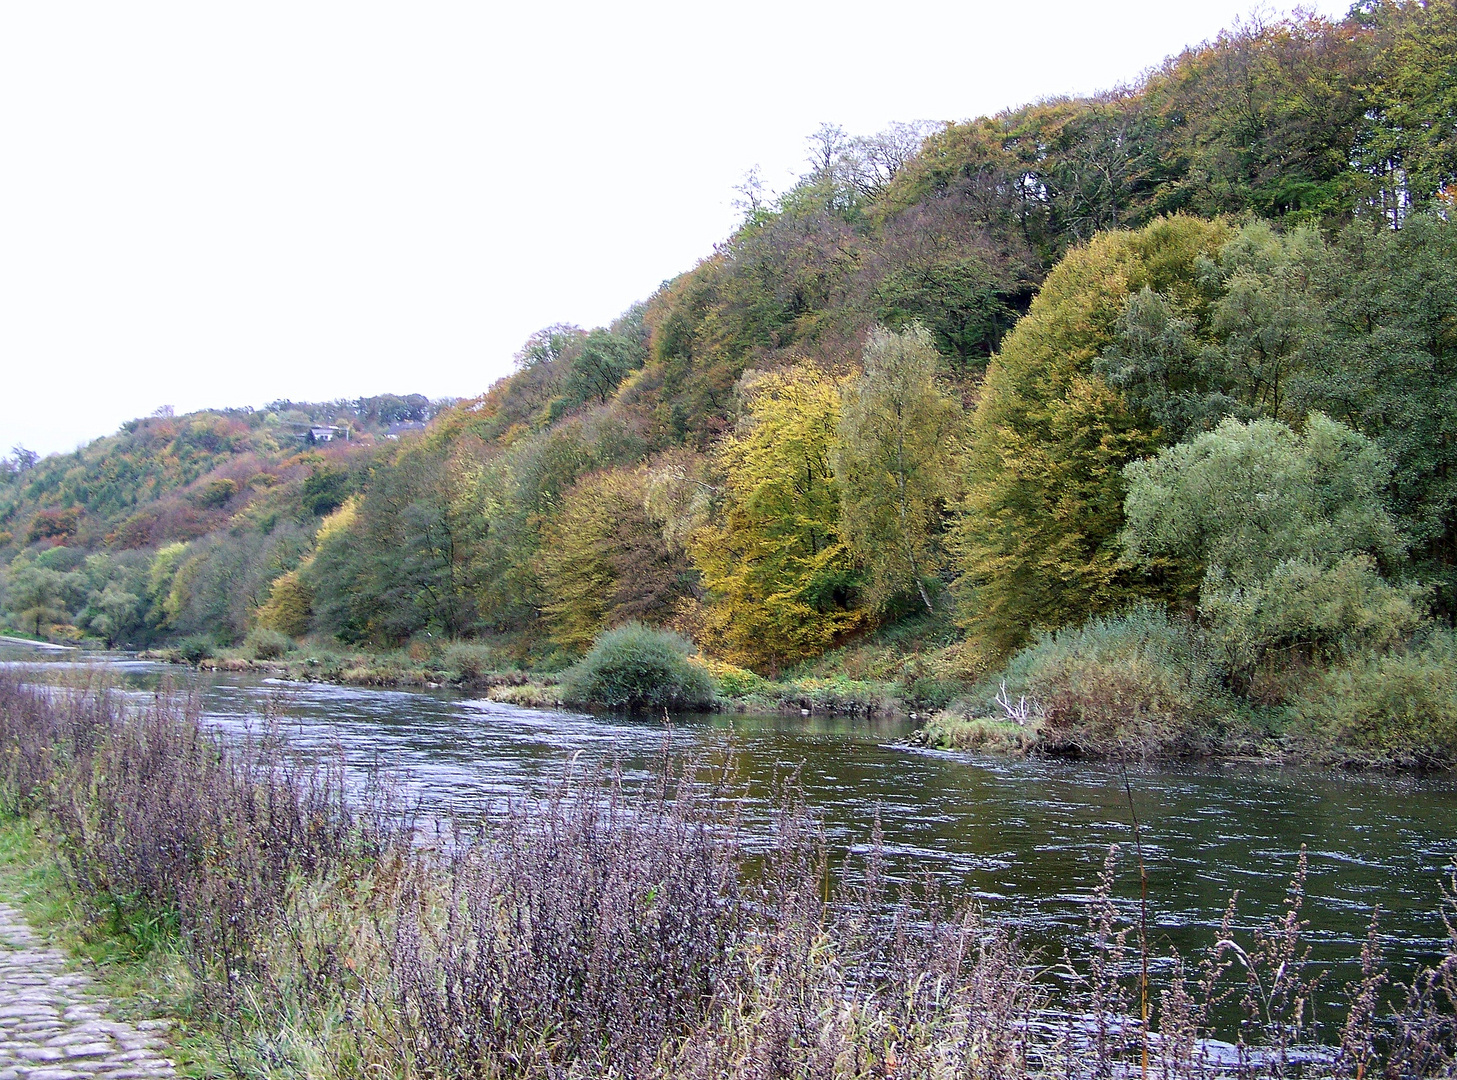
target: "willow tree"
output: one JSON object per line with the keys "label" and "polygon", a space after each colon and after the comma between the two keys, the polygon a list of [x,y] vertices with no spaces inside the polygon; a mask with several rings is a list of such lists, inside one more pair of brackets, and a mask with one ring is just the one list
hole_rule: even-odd
{"label": "willow tree", "polygon": [[918,322],[897,333],[878,326],[871,331],[863,352],[863,373],[847,387],[842,403],[834,465],[841,496],[841,527],[848,549],[867,572],[867,602],[881,612],[914,594],[929,613],[935,609],[927,586],[945,567],[942,539],[947,509],[955,488],[955,460],[961,416],[960,404],[942,386],[937,373],[941,362],[929,331]]}

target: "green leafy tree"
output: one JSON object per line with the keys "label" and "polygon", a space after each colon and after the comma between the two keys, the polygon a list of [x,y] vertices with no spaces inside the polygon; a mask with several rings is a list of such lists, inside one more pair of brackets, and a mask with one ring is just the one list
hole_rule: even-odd
{"label": "green leafy tree", "polygon": [[585,402],[606,403],[626,376],[641,366],[646,358],[641,342],[599,328],[589,333],[573,351],[563,389],[564,398],[572,407]]}
{"label": "green leafy tree", "polygon": [[919,323],[931,332],[938,351],[959,361],[963,369],[977,371],[1016,319],[1008,299],[1004,282],[984,257],[953,257],[924,262],[916,260],[894,267],[877,283],[872,298],[874,318],[895,329]]}
{"label": "green leafy tree", "polygon": [[160,630],[167,627],[166,601],[171,591],[173,580],[179,568],[188,555],[188,544],[179,541],[163,546],[155,553],[148,569],[146,597],[148,601],[148,623],[152,628]]}
{"label": "green leafy tree", "polygon": [[78,589],[84,586],[84,579],[73,573],[67,573],[31,563],[12,568],[8,579],[6,593],[7,606],[21,624],[35,636],[39,638],[45,625],[69,622],[71,604]]}
{"label": "green leafy tree", "polygon": [[913,592],[929,613],[935,609],[927,583],[938,578],[946,560],[942,539],[948,505],[953,495],[961,406],[939,382],[940,359],[930,333],[918,323],[898,333],[877,327],[871,331],[863,352],[863,373],[845,388],[833,462],[841,500],[841,531],[851,553],[867,572],[866,600],[878,611],[888,611]]}
{"label": "green leafy tree", "polygon": [[[422,630],[445,637],[465,636],[477,623],[481,582],[477,552],[489,523],[483,512],[478,460],[465,448],[424,442],[403,445],[383,467],[377,467],[371,484],[359,502],[356,519],[346,531],[363,542],[365,555],[359,581],[343,588],[358,592],[367,608],[354,607],[344,625],[352,636],[395,644]],[[348,571],[352,557],[335,553],[330,567]],[[332,578],[328,588],[336,592],[341,583]],[[343,531],[337,543],[345,543]]]}
{"label": "green leafy tree", "polygon": [[351,493],[350,475],[344,470],[320,464],[315,466],[304,480],[300,494],[300,503],[310,514],[320,517],[326,516],[341,506]]}
{"label": "green leafy tree", "polygon": [[1214,567],[1236,586],[1264,579],[1280,564],[1291,559],[1330,565],[1346,555],[1369,554],[1389,566],[1401,559],[1403,542],[1381,496],[1390,475],[1390,462],[1375,443],[1342,424],[1317,413],[1309,416],[1302,434],[1273,419],[1243,423],[1232,419],[1191,441],[1164,449],[1154,458],[1130,464],[1125,471],[1128,487],[1124,543],[1131,559],[1170,558],[1185,568],[1185,578],[1199,579]]}
{"label": "green leafy tree", "polygon": [[1170,300],[1146,286],[1130,297],[1114,328],[1113,339],[1093,364],[1093,370],[1121,395],[1142,424],[1158,431],[1166,441],[1175,442],[1213,427],[1228,415],[1251,418],[1258,414],[1237,398],[1228,358],[1210,340],[1196,317],[1184,314]]}
{"label": "green leafy tree", "polygon": [[1210,311],[1211,334],[1218,340],[1233,397],[1250,410],[1271,418],[1295,420],[1289,409],[1290,385],[1304,361],[1305,347],[1320,318],[1319,305],[1311,290],[1311,268],[1323,253],[1323,239],[1313,228],[1296,229],[1282,238],[1266,222],[1254,222],[1241,229],[1219,253],[1217,269],[1221,293]]}
{"label": "green leafy tree", "polygon": [[1416,572],[1438,586],[1437,606],[1448,615],[1457,610],[1457,222],[1417,214],[1398,232],[1349,227],[1321,252],[1310,274],[1321,317],[1307,344],[1305,364],[1291,388],[1291,402],[1300,409],[1321,409],[1376,440],[1395,466],[1387,496],[1409,541]]}
{"label": "green leafy tree", "polygon": [[1356,144],[1356,158],[1364,174],[1357,190],[1366,197],[1368,208],[1382,224],[1400,228],[1411,211],[1452,207],[1457,176],[1457,79],[1452,58],[1457,54],[1457,5],[1445,0],[1418,3],[1378,0],[1367,7],[1366,17],[1387,44],[1375,54],[1364,125]]}
{"label": "green leafy tree", "polygon": [[1396,565],[1405,546],[1380,496],[1390,475],[1390,463],[1370,439],[1315,412],[1299,434],[1279,421],[1225,421],[1215,430],[1128,467],[1126,548],[1132,561],[1169,560],[1188,584],[1198,580],[1198,607],[1236,674],[1249,684],[1263,664],[1267,676],[1298,661],[1334,662],[1367,651],[1385,651],[1407,640],[1425,621],[1420,587],[1391,585],[1378,572],[1378,564]]}

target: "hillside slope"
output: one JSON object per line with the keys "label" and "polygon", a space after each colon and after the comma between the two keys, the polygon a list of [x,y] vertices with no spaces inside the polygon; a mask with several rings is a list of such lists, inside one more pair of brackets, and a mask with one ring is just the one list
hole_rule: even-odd
{"label": "hillside slope", "polygon": [[[1457,176],[1457,5],[1377,0],[1338,20],[1301,16],[1244,25],[1171,59],[1129,87],[929,129],[908,124],[856,139],[828,125],[811,137],[811,171],[773,200],[752,191],[743,223],[714,253],[604,328],[547,327],[523,345],[515,372],[479,397],[444,408],[417,437],[300,448],[278,437],[279,412],[144,420],[82,452],[11,470],[0,506],[7,547],[5,608],[13,626],[126,640],[204,632],[234,643],[253,627],[371,648],[410,646],[426,657],[444,640],[488,638],[499,662],[558,667],[578,658],[604,630],[634,620],[679,631],[732,677],[863,667],[919,702],[987,707],[982,680],[1008,663],[1068,747],[1131,740],[1150,752],[1178,752],[1257,718],[1344,724],[1376,747],[1442,655],[1457,597]],[[1438,696],[1392,740],[1457,750],[1457,704]],[[1152,504],[1188,528],[1137,517]]]}

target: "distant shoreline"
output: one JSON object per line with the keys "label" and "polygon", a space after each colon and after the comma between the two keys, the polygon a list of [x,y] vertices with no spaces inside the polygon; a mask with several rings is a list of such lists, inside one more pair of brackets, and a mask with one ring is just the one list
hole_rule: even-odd
{"label": "distant shoreline", "polygon": [[77,651],[77,647],[4,635],[0,635],[0,644],[27,646],[41,651],[56,652]]}

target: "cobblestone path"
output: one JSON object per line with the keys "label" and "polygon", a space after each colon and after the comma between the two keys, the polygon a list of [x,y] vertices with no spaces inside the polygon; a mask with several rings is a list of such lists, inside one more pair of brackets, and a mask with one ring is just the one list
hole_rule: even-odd
{"label": "cobblestone path", "polygon": [[0,1080],[75,1080],[86,1076],[110,1080],[145,1080],[176,1076],[173,1062],[164,1056],[163,1021],[147,1021],[130,1024],[105,1019],[106,1003],[86,974],[68,969],[63,954],[38,940],[16,909],[0,902]]}

